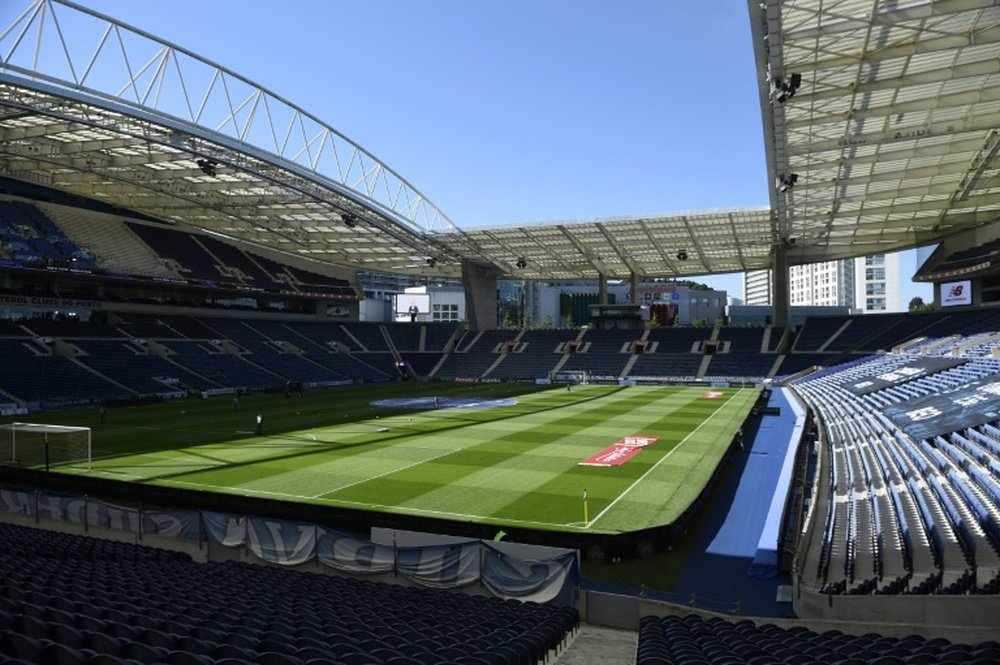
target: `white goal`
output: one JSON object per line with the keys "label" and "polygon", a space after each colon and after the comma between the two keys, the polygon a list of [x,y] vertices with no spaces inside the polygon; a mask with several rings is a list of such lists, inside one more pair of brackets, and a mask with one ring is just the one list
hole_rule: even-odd
{"label": "white goal", "polygon": [[556,383],[590,384],[590,375],[588,371],[563,370],[558,372],[552,373],[551,380]]}
{"label": "white goal", "polygon": [[[91,428],[47,424],[16,422],[0,425],[0,442],[7,440],[2,458],[5,462],[19,466],[49,470],[55,466],[76,466],[92,471],[92,451]],[[2,435],[9,432],[8,437]]]}

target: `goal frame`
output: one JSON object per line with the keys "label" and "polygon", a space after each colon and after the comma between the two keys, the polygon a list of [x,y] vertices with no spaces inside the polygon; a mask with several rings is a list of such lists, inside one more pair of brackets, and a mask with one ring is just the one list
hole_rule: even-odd
{"label": "goal frame", "polygon": [[560,370],[550,374],[550,380],[556,383],[569,383],[577,385],[586,385],[590,383],[590,372],[586,370]]}
{"label": "goal frame", "polygon": [[92,431],[90,427],[20,422],[13,422],[0,425],[0,431],[10,431],[10,456],[9,460],[12,464],[17,462],[18,432],[39,434],[43,434],[44,458],[45,470],[49,471],[51,466],[50,451],[50,435],[78,433],[86,433],[86,458],[79,461],[86,461],[87,471],[92,471]]}

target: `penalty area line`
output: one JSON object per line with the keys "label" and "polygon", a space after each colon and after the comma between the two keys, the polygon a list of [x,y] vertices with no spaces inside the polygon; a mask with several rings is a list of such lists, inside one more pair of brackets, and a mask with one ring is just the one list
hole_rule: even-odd
{"label": "penalty area line", "polygon": [[354,482],[346,484],[313,496],[308,498],[313,500],[317,500],[328,494],[334,493],[374,480],[399,472],[404,471],[419,465],[433,461],[454,453],[459,451],[453,449],[449,449],[440,454],[396,468],[388,470],[382,473],[373,476],[369,476]]}

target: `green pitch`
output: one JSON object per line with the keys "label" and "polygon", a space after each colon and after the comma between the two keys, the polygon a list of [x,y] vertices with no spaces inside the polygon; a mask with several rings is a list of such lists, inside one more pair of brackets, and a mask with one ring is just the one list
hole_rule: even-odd
{"label": "green pitch", "polygon": [[[587,530],[600,533],[624,532],[671,523],[703,488],[759,393],[752,389],[718,389],[720,399],[704,399],[707,388],[663,387],[576,386],[571,390],[522,385],[396,384],[305,392],[305,396],[245,395],[236,410],[227,395],[204,400],[179,400],[151,406],[109,409],[106,423],[100,423],[95,409],[32,416],[38,422],[93,426],[93,474],[122,480],[365,509],[552,530]],[[514,396],[517,405],[483,410],[439,409],[416,411],[371,407],[371,399],[426,396]],[[619,467],[580,466],[578,462],[629,435],[659,436],[659,440]],[[254,434],[256,413],[264,416],[263,435]],[[63,467],[64,472],[83,473],[82,469]],[[586,522],[583,494],[588,494]]]}

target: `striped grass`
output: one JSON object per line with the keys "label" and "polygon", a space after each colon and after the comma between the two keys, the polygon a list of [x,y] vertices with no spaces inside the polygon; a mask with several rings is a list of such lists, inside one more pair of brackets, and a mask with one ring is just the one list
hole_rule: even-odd
{"label": "striped grass", "polygon": [[[157,405],[110,409],[107,423],[98,423],[96,408],[39,415],[37,421],[94,427],[94,475],[187,488],[494,524],[554,530],[617,533],[671,523],[701,492],[756,398],[757,390],[720,388],[721,397],[707,400],[704,387],[579,386],[571,390],[511,384],[421,384],[355,387],[309,392],[300,398],[277,395],[246,395],[234,412],[230,397],[173,401]],[[449,409],[410,411],[369,406],[375,398],[423,396],[515,396],[517,405],[485,410]],[[619,467],[580,466],[578,462],[629,435],[656,436],[659,440]],[[253,435],[256,413],[264,415],[264,434]],[[588,496],[585,522],[583,494]]]}

